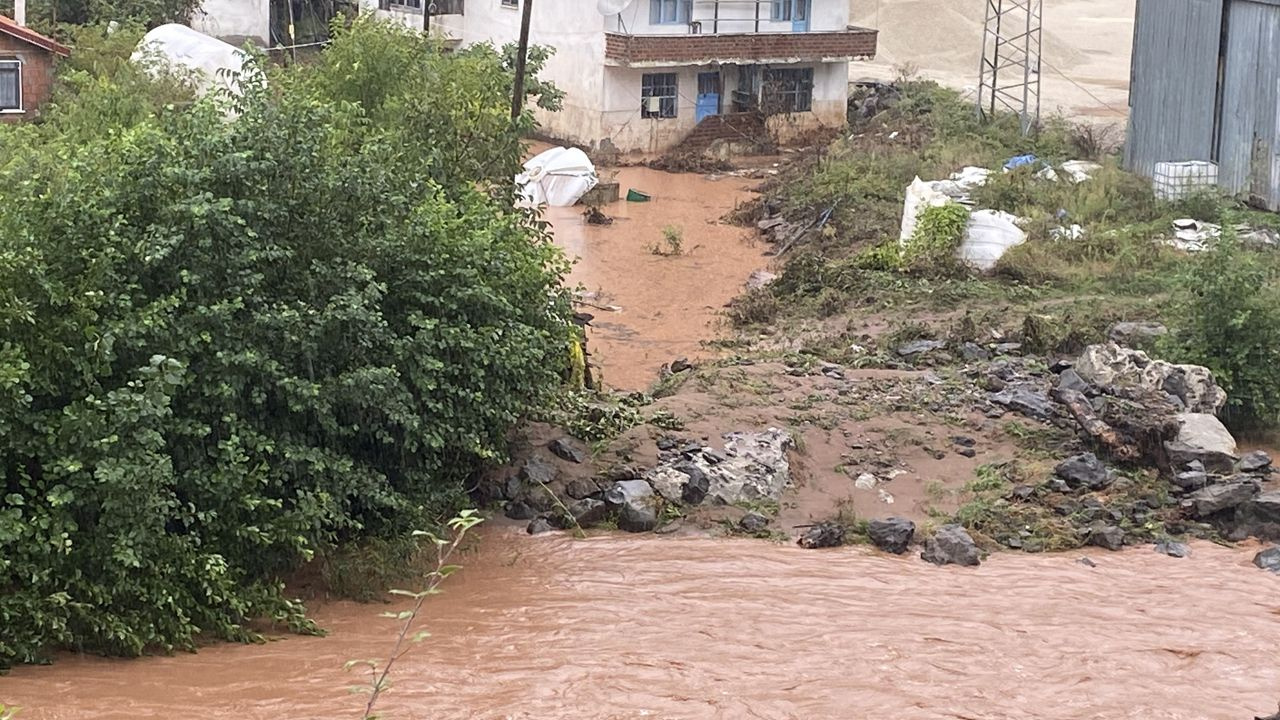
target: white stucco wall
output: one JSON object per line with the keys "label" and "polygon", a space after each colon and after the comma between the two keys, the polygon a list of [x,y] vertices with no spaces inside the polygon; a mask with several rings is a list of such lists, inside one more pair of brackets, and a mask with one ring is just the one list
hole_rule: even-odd
{"label": "white stucco wall", "polygon": [[[650,5],[653,0],[633,0],[622,12],[607,18],[606,26],[610,31],[634,34],[688,34],[690,29],[687,23],[650,24]],[[844,30],[847,26],[850,12],[848,0],[810,0],[810,31]],[[719,33],[755,32],[756,7],[750,3],[722,3],[719,12]],[[713,32],[713,6],[706,0],[694,0],[692,19],[701,23],[701,33],[708,34]],[[793,21],[770,21],[770,5],[761,3],[759,32],[792,32]]]}
{"label": "white stucco wall", "polygon": [[261,46],[269,45],[270,21],[270,7],[269,0],[204,0],[200,9],[194,13],[189,24],[192,28],[210,36],[226,40],[237,45],[248,39]]}

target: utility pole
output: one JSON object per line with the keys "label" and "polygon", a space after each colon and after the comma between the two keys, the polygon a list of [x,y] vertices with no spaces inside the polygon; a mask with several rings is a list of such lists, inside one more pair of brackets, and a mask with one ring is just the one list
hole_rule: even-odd
{"label": "utility pole", "polygon": [[525,77],[532,9],[533,0],[522,0],[523,4],[521,25],[518,50],[518,55],[516,59],[515,76],[512,103],[512,121],[517,120],[520,116],[525,103]]}
{"label": "utility pole", "polygon": [[430,35],[430,22],[431,8],[432,4],[431,0],[421,0],[421,2],[423,13],[423,19],[422,28],[424,36],[429,39]]}

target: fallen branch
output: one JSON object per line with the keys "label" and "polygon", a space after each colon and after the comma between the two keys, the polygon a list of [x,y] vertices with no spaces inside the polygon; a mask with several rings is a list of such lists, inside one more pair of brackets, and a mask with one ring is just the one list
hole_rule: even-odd
{"label": "fallen branch", "polygon": [[1079,391],[1061,388],[1057,393],[1058,400],[1065,405],[1082,430],[1107,451],[1110,456],[1116,460],[1129,462],[1141,459],[1141,450],[1133,444],[1124,441],[1116,430],[1097,416],[1085,395]]}

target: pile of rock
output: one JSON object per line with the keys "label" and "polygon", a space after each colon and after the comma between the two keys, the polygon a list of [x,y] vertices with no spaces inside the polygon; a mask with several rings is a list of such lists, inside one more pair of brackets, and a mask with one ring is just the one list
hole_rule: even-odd
{"label": "pile of rock", "polygon": [[[565,481],[555,460],[540,452],[533,453],[517,471],[487,487],[488,501],[505,501],[505,513],[510,519],[529,520],[529,533],[577,527],[593,527],[613,520],[619,529],[631,532],[649,532],[660,527],[665,506],[688,507],[703,505],[746,505],[778,502],[790,482],[790,466],[787,454],[794,442],[786,431],[770,428],[762,432],[726,432],[722,449],[715,449],[698,441],[664,437],[658,439],[659,463],[647,470],[624,466],[602,475]],[[545,448],[557,460],[570,466],[586,464],[588,456],[578,442],[570,438],[557,438]],[[769,521],[765,520],[749,532],[763,532]]]}

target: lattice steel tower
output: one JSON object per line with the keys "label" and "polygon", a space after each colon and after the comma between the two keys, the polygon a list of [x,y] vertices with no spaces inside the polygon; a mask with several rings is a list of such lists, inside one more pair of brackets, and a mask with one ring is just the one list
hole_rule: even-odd
{"label": "lattice steel tower", "polygon": [[1036,126],[1040,118],[1041,62],[1043,0],[985,0],[987,6],[977,104],[979,114],[987,119],[1002,111],[1009,111],[1019,115],[1024,135]]}

